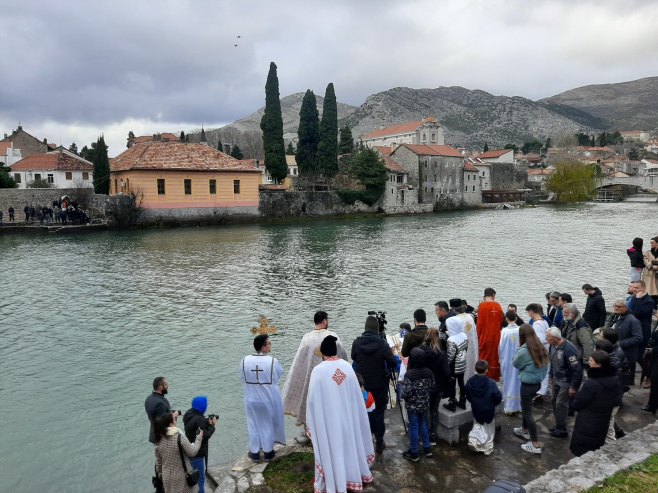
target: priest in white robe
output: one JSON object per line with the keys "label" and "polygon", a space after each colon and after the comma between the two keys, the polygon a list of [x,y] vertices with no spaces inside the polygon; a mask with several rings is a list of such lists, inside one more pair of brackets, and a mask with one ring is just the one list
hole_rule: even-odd
{"label": "priest in white robe", "polygon": [[455,318],[458,320],[463,332],[466,334],[468,341],[468,348],[466,352],[466,370],[464,376],[464,382],[468,381],[475,373],[475,365],[479,358],[479,348],[476,324],[473,318],[470,314],[464,312],[463,300],[455,298],[449,301],[450,308],[456,313]]}
{"label": "priest in white robe", "polygon": [[521,411],[520,392],[520,387],[521,383],[518,375],[518,371],[513,364],[514,357],[520,346],[519,339],[519,328],[516,322],[516,313],[509,311],[505,315],[508,325],[501,332],[501,336],[499,346],[499,358],[503,383],[503,401],[504,411],[507,415]]}
{"label": "priest in white robe", "polygon": [[[312,370],[322,361],[319,347],[323,339],[328,335],[337,336],[334,332],[328,330],[329,323],[327,312],[319,311],[314,315],[315,330],[304,335],[291,365],[288,376],[283,388],[283,397],[284,413],[297,418],[296,422],[297,426],[305,425],[306,413],[306,405],[309,383]],[[338,356],[347,361],[347,355],[339,339],[337,339]]]}
{"label": "priest in white robe", "polygon": [[264,459],[269,462],[274,456],[274,443],[285,444],[285,431],[283,406],[278,384],[279,380],[283,374],[283,370],[278,360],[269,354],[271,349],[271,343],[267,335],[259,335],[254,340],[254,346],[256,354],[245,356],[241,361],[239,371],[244,391],[244,401],[249,437],[249,457],[255,461],[260,460],[260,450],[264,452]]}
{"label": "priest in white robe", "polygon": [[355,374],[350,364],[337,357],[337,337],[328,336],[322,341],[321,350],[324,361],[314,368],[311,374],[306,415],[307,430],[313,446],[315,462],[314,492],[319,493],[333,493],[349,491],[362,491],[364,485],[374,481],[369,466],[373,463],[375,456],[368,418],[361,391]]}

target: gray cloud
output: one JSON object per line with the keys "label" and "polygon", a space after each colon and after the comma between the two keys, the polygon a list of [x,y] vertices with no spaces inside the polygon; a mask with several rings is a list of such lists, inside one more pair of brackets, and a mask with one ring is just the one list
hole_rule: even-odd
{"label": "gray cloud", "polygon": [[[604,0],[595,2],[499,0],[397,1],[304,0],[235,2],[203,0],[191,1],[117,0],[105,2],[23,0],[4,7],[0,42],[9,58],[0,72],[0,124],[8,131],[20,121],[32,128],[86,129],[89,133],[110,128],[119,135],[122,121],[152,132],[226,123],[251,113],[263,104],[265,79],[270,60],[277,61],[282,96],[310,88],[320,95],[328,82],[334,82],[339,100],[358,106],[370,94],[396,86],[425,87],[460,85],[500,94],[540,98],[583,84],[629,80],[658,74],[658,59],[654,54],[658,41],[658,1]],[[81,140],[67,134],[65,140]],[[116,143],[111,151],[121,151]]]}

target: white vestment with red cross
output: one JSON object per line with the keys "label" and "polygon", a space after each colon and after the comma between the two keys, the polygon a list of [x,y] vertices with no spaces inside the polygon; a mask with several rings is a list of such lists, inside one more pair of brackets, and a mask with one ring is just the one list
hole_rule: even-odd
{"label": "white vestment with red cross", "polygon": [[312,370],[309,387],[306,414],[306,421],[309,435],[313,445],[315,460],[315,476],[314,489],[316,493],[333,492],[362,491],[363,485],[373,481],[369,467],[374,460],[374,451],[369,423],[362,393],[355,374],[350,364],[340,358],[333,358],[319,364]]}

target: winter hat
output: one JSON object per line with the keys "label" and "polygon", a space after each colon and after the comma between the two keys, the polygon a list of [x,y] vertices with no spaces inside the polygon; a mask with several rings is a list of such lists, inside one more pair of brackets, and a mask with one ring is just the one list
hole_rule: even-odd
{"label": "winter hat", "polygon": [[208,401],[206,396],[197,396],[192,399],[192,408],[198,411],[202,414],[206,412],[208,405]]}
{"label": "winter hat", "polygon": [[462,306],[462,300],[458,298],[454,298],[449,300],[449,304],[450,308],[458,308]]}
{"label": "winter hat", "polygon": [[376,317],[372,316],[368,316],[365,323],[365,331],[368,332],[373,332],[378,333],[379,331],[379,323]]}
{"label": "winter hat", "polygon": [[320,346],[321,354],[327,357],[337,356],[337,347],[336,340],[337,342],[337,337],[330,335],[325,337]]}

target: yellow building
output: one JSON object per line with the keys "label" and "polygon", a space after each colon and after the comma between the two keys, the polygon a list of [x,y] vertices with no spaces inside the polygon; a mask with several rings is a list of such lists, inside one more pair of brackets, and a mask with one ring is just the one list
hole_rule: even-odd
{"label": "yellow building", "polygon": [[134,194],[138,204],[148,216],[182,220],[208,218],[226,215],[258,215],[260,172],[253,164],[242,162],[204,144],[152,140],[147,142],[137,143],[112,160],[110,164],[110,195]]}

